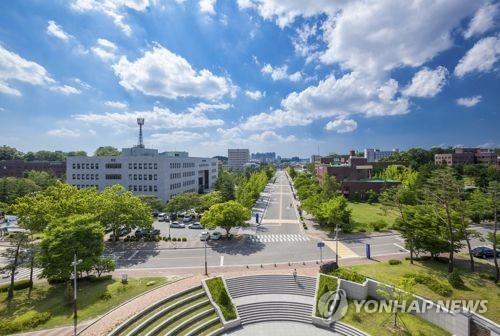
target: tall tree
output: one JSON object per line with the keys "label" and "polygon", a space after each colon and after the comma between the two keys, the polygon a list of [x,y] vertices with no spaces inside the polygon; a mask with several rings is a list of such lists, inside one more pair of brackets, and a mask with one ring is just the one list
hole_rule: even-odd
{"label": "tall tree", "polygon": [[213,205],[209,210],[205,212],[201,220],[201,224],[208,229],[213,229],[220,227],[226,231],[226,235],[228,235],[232,227],[244,227],[248,226],[247,220],[251,219],[251,211],[236,201],[229,201],[227,202]]}
{"label": "tall tree", "polygon": [[28,236],[25,232],[13,233],[15,234],[10,235],[8,239],[11,246],[6,249],[1,255],[7,262],[1,269],[6,270],[10,273],[10,285],[8,291],[7,299],[12,301],[14,294],[14,286],[15,274],[20,263],[22,262],[26,255],[26,245],[28,240]]}
{"label": "tall tree", "polygon": [[316,215],[317,219],[333,232],[336,227],[341,228],[345,232],[351,232],[350,222],[351,212],[348,206],[346,198],[342,195],[338,195],[320,204],[318,212]]}
{"label": "tall tree", "polygon": [[44,232],[44,236],[40,244],[39,258],[42,269],[42,276],[51,279],[57,279],[68,280],[72,272],[71,264],[75,253],[82,262],[78,267],[79,272],[95,265],[104,250],[104,241],[103,243],[104,229],[94,215],[87,214],[83,215],[73,215],[66,218],[59,219],[50,224]]}
{"label": "tall tree", "polygon": [[214,185],[215,190],[220,192],[224,200],[225,201],[234,200],[235,198],[235,182],[233,176],[228,172],[221,170],[217,179]]}
{"label": "tall tree", "polygon": [[23,154],[23,153],[17,150],[16,148],[3,145],[4,146],[0,146],[0,160],[9,160],[18,159],[22,158]]}
{"label": "tall tree", "polygon": [[111,146],[102,146],[98,148],[97,148],[94,154],[96,156],[118,156],[122,153],[116,148]]}
{"label": "tall tree", "polygon": [[500,278],[498,259],[496,251],[497,251],[497,246],[498,240],[497,242],[498,232],[498,210],[500,207],[500,183],[496,181],[492,181],[489,185],[488,192],[490,199],[491,197],[491,201],[493,212],[493,221],[494,221],[492,242],[494,253],[495,275],[495,283],[498,283]]}
{"label": "tall tree", "polygon": [[25,173],[26,178],[31,180],[43,190],[48,188],[50,186],[54,185],[56,181],[55,177],[49,173],[44,171],[36,171],[32,170]]}
{"label": "tall tree", "polygon": [[165,206],[165,210],[169,212],[181,212],[197,208],[200,204],[200,195],[196,193],[180,193],[171,198]]}
{"label": "tall tree", "polygon": [[214,191],[209,193],[205,194],[200,197],[200,201],[199,210],[202,212],[207,210],[212,206],[216,204],[223,203],[224,199],[221,192],[217,191]]}
{"label": "tall tree", "polygon": [[454,253],[456,248],[457,234],[457,226],[456,219],[454,219],[454,213],[457,202],[460,198],[460,194],[463,189],[463,187],[459,181],[454,177],[451,169],[447,167],[448,168],[434,170],[427,182],[427,185],[424,191],[424,202],[427,204],[432,206],[436,215],[447,228],[449,244],[449,262],[448,271],[451,273],[454,269]]}

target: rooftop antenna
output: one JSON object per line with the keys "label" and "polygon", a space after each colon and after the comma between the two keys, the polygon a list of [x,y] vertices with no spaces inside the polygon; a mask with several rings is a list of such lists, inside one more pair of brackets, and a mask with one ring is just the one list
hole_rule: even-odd
{"label": "rooftop antenna", "polygon": [[139,126],[139,142],[137,146],[139,148],[144,148],[143,140],[142,127],[144,124],[144,118],[137,118],[137,123]]}

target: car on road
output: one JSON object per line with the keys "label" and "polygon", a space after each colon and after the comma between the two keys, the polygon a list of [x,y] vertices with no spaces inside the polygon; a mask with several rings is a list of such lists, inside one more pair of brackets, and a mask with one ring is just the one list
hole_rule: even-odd
{"label": "car on road", "polygon": [[139,229],[135,231],[134,235],[139,238],[150,237],[159,236],[160,234],[160,230],[158,229],[151,229],[153,230],[147,229]]}
{"label": "car on road", "polygon": [[171,222],[169,226],[171,227],[169,228],[185,228],[185,224],[184,223],[180,223],[176,221],[172,221],[174,222]]}
{"label": "car on road", "polygon": [[213,240],[220,240],[222,238],[222,234],[220,232],[216,231],[210,234],[210,239]]}
{"label": "car on road", "polygon": [[191,229],[203,229],[203,226],[198,222],[194,222],[196,223],[192,223],[188,225],[188,228]]}
{"label": "car on road", "polygon": [[168,217],[166,213],[159,213],[157,219],[158,217],[158,221],[165,221],[169,218]]}
{"label": "car on road", "polygon": [[185,223],[187,223],[191,221],[192,221],[193,217],[191,215],[187,215],[185,216],[184,216],[182,221]]}
{"label": "car on road", "polygon": [[[486,246],[480,246],[471,250],[471,252],[474,257],[481,258],[492,258],[494,255],[493,249]],[[498,256],[500,256],[500,252],[498,249],[496,252],[497,257]]]}
{"label": "car on road", "polygon": [[208,241],[210,238],[210,233],[207,231],[203,231],[200,236],[200,240],[203,241]]}

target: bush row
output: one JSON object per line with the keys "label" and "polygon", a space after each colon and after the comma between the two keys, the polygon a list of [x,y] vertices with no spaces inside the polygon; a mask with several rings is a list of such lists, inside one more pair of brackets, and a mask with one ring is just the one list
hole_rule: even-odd
{"label": "bush row", "polygon": [[337,268],[337,269],[330,272],[327,274],[335,276],[342,279],[362,284],[363,283],[365,282],[366,278],[365,276],[351,269],[347,268]]}
{"label": "bush row", "polygon": [[413,278],[416,283],[424,285],[437,294],[446,297],[450,297],[453,292],[451,285],[438,279],[438,278],[432,275],[421,273],[408,273],[403,276],[406,278]]}
{"label": "bush row", "polygon": [[5,335],[13,334],[23,330],[27,330],[35,328],[40,325],[46,323],[51,317],[51,313],[47,312],[28,311],[28,312],[10,319],[0,322],[0,334]]}
{"label": "bush row", "polygon": [[[29,280],[30,279],[22,279],[24,280],[19,280],[14,282],[14,290],[19,290],[24,289],[30,287],[31,283]],[[10,286],[10,282],[5,284],[0,285],[0,293],[5,292],[7,292]]]}
{"label": "bush row", "polygon": [[163,241],[184,242],[188,241],[186,237],[171,237],[163,236],[165,237],[160,236],[148,237],[143,238],[139,238],[135,236],[126,236],[124,239],[125,242],[131,242],[142,241],[149,241],[156,242]]}
{"label": "bush row", "polygon": [[232,320],[236,318],[236,310],[227,292],[221,277],[216,277],[206,281],[206,284],[209,290],[213,300],[215,301],[220,308],[225,320],[228,321]]}

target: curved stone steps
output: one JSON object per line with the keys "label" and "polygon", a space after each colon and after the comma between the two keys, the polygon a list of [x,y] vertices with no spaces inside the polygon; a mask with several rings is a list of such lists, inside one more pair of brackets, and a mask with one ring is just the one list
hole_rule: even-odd
{"label": "curved stone steps", "polygon": [[349,336],[369,336],[369,335],[351,326],[344,323],[339,322],[335,322],[330,328],[332,330],[342,335]]}
{"label": "curved stone steps", "polygon": [[195,314],[191,316],[171,329],[166,333],[163,335],[168,336],[172,336],[181,335],[184,330],[187,329],[192,326],[195,325],[208,316],[213,315],[215,312],[215,308],[211,306],[210,307]]}
{"label": "curved stone steps", "polygon": [[232,297],[236,298],[245,296],[267,294],[288,294],[312,297],[314,297],[316,289],[316,278],[314,278],[303,276],[299,276],[295,280],[292,275],[255,275],[253,276],[248,276],[226,279],[226,283],[229,291]]}
{"label": "curved stone steps", "polygon": [[221,326],[218,315],[216,314],[212,314],[201,320],[196,324],[185,330],[179,335],[182,336],[194,336],[207,334],[209,329],[218,324]]}
{"label": "curved stone steps", "polygon": [[306,323],[311,323],[312,305],[303,303],[291,302],[260,302],[256,303],[246,304],[237,307],[242,323],[245,324],[269,321],[290,321]]}

